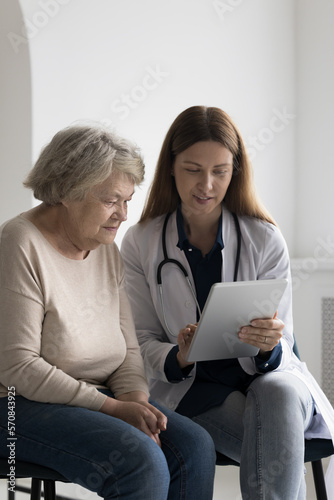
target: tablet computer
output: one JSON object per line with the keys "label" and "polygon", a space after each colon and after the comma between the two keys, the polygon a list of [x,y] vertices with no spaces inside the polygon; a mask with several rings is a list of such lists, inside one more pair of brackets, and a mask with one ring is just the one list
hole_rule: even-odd
{"label": "tablet computer", "polygon": [[265,280],[232,282],[224,283],[217,283],[212,286],[206,302],[188,352],[187,361],[191,362],[254,356],[259,352],[258,348],[241,341],[237,335],[241,327],[249,324],[255,318],[272,318],[276,311],[287,284],[287,279],[271,279]]}

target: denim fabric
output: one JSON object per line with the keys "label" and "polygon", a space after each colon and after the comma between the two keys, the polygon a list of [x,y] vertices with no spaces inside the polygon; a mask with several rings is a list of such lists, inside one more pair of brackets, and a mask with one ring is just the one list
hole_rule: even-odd
{"label": "denim fabric", "polygon": [[[17,396],[15,402],[15,454],[17,460],[32,462],[46,466],[58,471],[72,482],[97,493],[106,500],[112,499],[145,500],[179,499],[190,500],[212,500],[215,465],[215,452],[212,439],[204,429],[188,419],[152,403],[164,412],[168,419],[167,430],[161,433],[162,449],[144,433],[119,419],[97,412],[77,407],[36,402]],[[8,458],[8,409],[7,398],[0,398],[0,457]]]}
{"label": "denim fabric", "polygon": [[239,392],[232,392],[222,404],[192,419],[201,425],[211,434],[217,450],[240,463],[240,482],[243,500],[305,500],[306,496],[304,457],[304,432],[310,424],[314,411],[313,399],[306,385],[296,377],[291,374],[280,372],[271,372],[257,378],[251,383],[246,396]]}

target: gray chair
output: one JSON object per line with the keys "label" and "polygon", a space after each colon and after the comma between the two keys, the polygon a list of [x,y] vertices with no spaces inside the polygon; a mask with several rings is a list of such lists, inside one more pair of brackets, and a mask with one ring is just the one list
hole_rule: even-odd
{"label": "gray chair", "polygon": [[[69,482],[66,478],[59,473],[46,467],[31,463],[16,461],[15,466],[15,479],[26,478],[31,478],[31,487],[29,488],[19,485],[15,485],[15,491],[22,492],[30,494],[30,500],[41,500],[43,494],[45,500],[69,500],[68,498],[56,495],[56,489],[55,485],[56,481]],[[0,458],[0,479],[4,479],[8,480],[9,467],[7,459]],[[15,492],[9,491],[8,489],[8,500],[15,500]],[[43,493],[42,492],[42,482],[43,484]]]}

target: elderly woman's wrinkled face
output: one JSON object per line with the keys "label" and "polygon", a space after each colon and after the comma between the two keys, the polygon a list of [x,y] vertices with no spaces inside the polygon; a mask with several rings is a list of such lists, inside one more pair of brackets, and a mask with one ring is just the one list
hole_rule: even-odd
{"label": "elderly woman's wrinkled face", "polygon": [[84,200],[77,202],[62,202],[66,210],[66,227],[68,236],[76,247],[81,250],[92,250],[102,244],[109,244],[113,242],[121,223],[127,219],[127,204],[132,198],[134,191],[134,182],[126,175],[116,171],[111,176],[102,183],[94,187],[89,193]]}

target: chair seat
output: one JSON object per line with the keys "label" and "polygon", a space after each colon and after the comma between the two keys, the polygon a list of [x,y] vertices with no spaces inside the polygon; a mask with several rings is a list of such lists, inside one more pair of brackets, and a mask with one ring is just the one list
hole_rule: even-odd
{"label": "chair seat", "polygon": [[[23,462],[21,461],[16,461],[15,466],[15,476],[17,479],[22,478],[34,478],[44,480],[52,480],[56,481],[69,482],[64,476],[56,471],[46,467],[36,464]],[[0,458],[0,478],[4,479],[4,478],[8,479],[7,475],[9,471],[9,467],[7,459]]]}
{"label": "chair seat", "polygon": [[305,440],[305,462],[311,462],[325,458],[330,456],[334,454],[334,449],[332,440],[328,439],[313,439],[309,440]]}
{"label": "chair seat", "polygon": [[216,465],[223,466],[232,465],[240,467],[239,466],[240,464],[223,454],[217,451],[216,454]]}
{"label": "chair seat", "polygon": [[[316,461],[330,456],[334,454],[333,442],[329,439],[313,439],[311,440],[305,440],[305,455],[304,462],[311,462]],[[239,466],[239,463],[224,455],[218,452],[217,453],[216,465],[232,465]]]}

